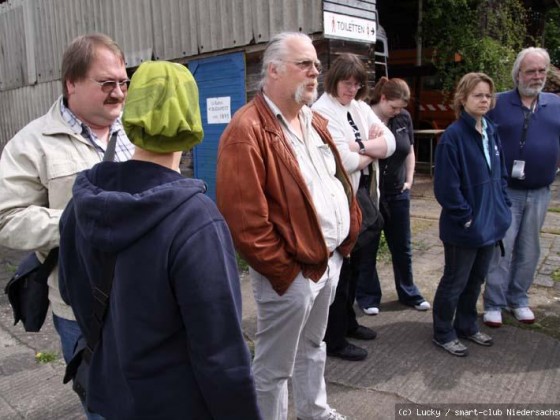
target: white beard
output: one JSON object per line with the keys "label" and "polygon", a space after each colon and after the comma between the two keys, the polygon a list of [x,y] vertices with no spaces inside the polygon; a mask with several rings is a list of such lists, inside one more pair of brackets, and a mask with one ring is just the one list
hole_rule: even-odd
{"label": "white beard", "polygon": [[520,83],[518,86],[518,90],[521,95],[527,97],[534,97],[538,96],[541,92],[544,86],[544,82],[538,87],[531,87],[524,85]]}
{"label": "white beard", "polygon": [[313,104],[316,100],[318,95],[317,87],[316,86],[314,90],[311,98],[307,99],[305,98],[306,90],[306,84],[308,83],[302,83],[297,89],[295,93],[295,99],[298,104],[302,104],[309,105]]}

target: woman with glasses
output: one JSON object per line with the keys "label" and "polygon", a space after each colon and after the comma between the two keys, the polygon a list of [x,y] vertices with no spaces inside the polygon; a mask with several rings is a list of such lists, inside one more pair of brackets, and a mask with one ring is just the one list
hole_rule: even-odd
{"label": "woman with glasses", "polygon": [[444,271],[436,292],[433,305],[433,342],[454,356],[467,356],[468,349],[458,338],[464,338],[482,346],[491,346],[494,340],[488,335],[480,331],[478,326],[476,304],[496,246],[501,242],[511,222],[510,202],[506,193],[506,171],[501,145],[495,125],[484,116],[495,105],[494,84],[491,78],[483,73],[467,73],[460,81],[455,92],[454,105],[457,120],[445,130],[436,149],[434,184],[435,195],[442,208],[440,219],[440,238],[443,242],[445,261]]}
{"label": "woman with glasses", "polygon": [[[360,187],[369,198],[371,190],[376,196],[378,187],[376,173],[378,169],[377,159],[389,157],[395,150],[394,136],[379,120],[368,105],[361,100],[367,95],[367,73],[364,65],[358,56],[346,53],[340,55],[334,62],[325,76],[324,85],[325,92],[312,107],[329,120],[328,128],[336,144],[345,168],[350,178],[355,193]],[[354,361],[363,360],[367,355],[367,351],[348,342],[346,337],[364,340],[373,340],[377,334],[371,329],[358,325],[353,308],[358,277],[371,278],[375,270],[375,253],[373,249],[378,230],[373,226],[369,229],[362,231],[350,258],[344,258],[334,301],[329,309],[329,317],[325,339],[328,355]],[[377,200],[375,196],[373,201],[377,207]]]}
{"label": "woman with glasses", "polygon": [[[395,285],[399,302],[421,311],[429,310],[430,305],[421,294],[413,280],[411,239],[410,218],[410,190],[412,185],[415,165],[413,126],[410,114],[404,109],[407,105],[410,97],[410,89],[403,79],[382,77],[375,86],[371,98],[372,109],[382,122],[388,126],[396,140],[396,152],[387,159],[380,160],[380,207],[384,220],[383,229],[388,246],[391,253]],[[382,294],[378,276],[376,270],[373,277],[360,279],[357,286],[356,299],[359,306],[366,315],[378,315]],[[380,237],[375,247],[377,253]]]}

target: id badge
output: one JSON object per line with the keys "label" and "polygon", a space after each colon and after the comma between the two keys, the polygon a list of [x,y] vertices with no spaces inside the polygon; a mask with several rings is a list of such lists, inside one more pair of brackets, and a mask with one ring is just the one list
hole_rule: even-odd
{"label": "id badge", "polygon": [[511,176],[516,179],[523,180],[525,177],[524,169],[525,165],[525,161],[518,160],[514,160],[513,163],[512,168],[512,172]]}

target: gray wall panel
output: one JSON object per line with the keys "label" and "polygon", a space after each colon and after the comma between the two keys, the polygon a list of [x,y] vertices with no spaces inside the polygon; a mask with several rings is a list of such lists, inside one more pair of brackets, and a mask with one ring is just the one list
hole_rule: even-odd
{"label": "gray wall panel", "polygon": [[95,30],[106,34],[112,37],[118,43],[125,53],[126,63],[126,67],[135,67],[139,65],[144,61],[151,60],[153,51],[152,12],[152,0],[99,0],[96,2],[90,2],[96,4],[94,14]]}
{"label": "gray wall panel", "polygon": [[198,30],[197,1],[171,0],[152,0],[152,18],[154,55],[156,59],[171,60],[184,57],[193,56],[198,54]]}
{"label": "gray wall panel", "polygon": [[335,13],[344,14],[350,16],[358,17],[363,19],[376,20],[377,15],[376,10],[376,1],[372,0],[324,0],[323,5],[323,10]]}
{"label": "gray wall panel", "polygon": [[255,3],[247,0],[197,0],[199,21],[205,23],[199,25],[198,38],[198,42],[200,53],[204,53],[243,46],[250,44],[253,37],[252,32],[251,17],[251,4]]}
{"label": "gray wall panel", "polygon": [[61,93],[60,81],[53,81],[32,86],[27,86],[17,89],[0,92],[0,148],[23,127],[32,120],[46,113],[55,100]]}
{"label": "gray wall panel", "polygon": [[25,43],[25,38],[22,33],[22,29],[24,26],[24,13],[22,5],[18,5],[0,14],[0,90],[12,89],[21,86],[25,83],[27,62],[26,58]]}
{"label": "gray wall panel", "polygon": [[253,6],[253,30],[255,34],[255,39],[257,43],[266,42],[275,34],[284,31],[300,31],[310,34],[322,31],[322,0],[265,0],[263,1],[258,1]]}
{"label": "gray wall panel", "polygon": [[84,0],[43,0],[32,2],[35,26],[35,32],[37,79],[39,83],[60,79],[60,64],[63,51],[70,41],[77,36],[94,30],[93,4],[97,2]]}

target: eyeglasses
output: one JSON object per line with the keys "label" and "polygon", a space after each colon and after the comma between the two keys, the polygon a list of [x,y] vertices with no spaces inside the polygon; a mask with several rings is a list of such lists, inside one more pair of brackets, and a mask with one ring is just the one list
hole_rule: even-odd
{"label": "eyeglasses", "polygon": [[98,81],[89,77],[89,80],[100,86],[102,91],[105,93],[110,93],[116,88],[118,84],[122,92],[126,92],[130,83],[130,79],[126,79],[118,81],[116,80],[112,80]]}
{"label": "eyeglasses", "polygon": [[317,71],[318,73],[322,73],[323,67],[320,61],[308,60],[290,61],[292,60],[283,60],[281,61],[288,62],[294,64],[300,68],[302,70],[308,71],[310,70],[314,67]]}
{"label": "eyeglasses", "polygon": [[538,69],[533,69],[521,71],[524,75],[533,77],[534,76],[538,75],[541,76],[546,75],[547,71],[547,69],[545,68],[542,68]]}
{"label": "eyeglasses", "polygon": [[349,81],[343,81],[341,82],[344,87],[348,89],[354,89],[358,90],[362,88],[364,85],[360,83],[356,83]]}

